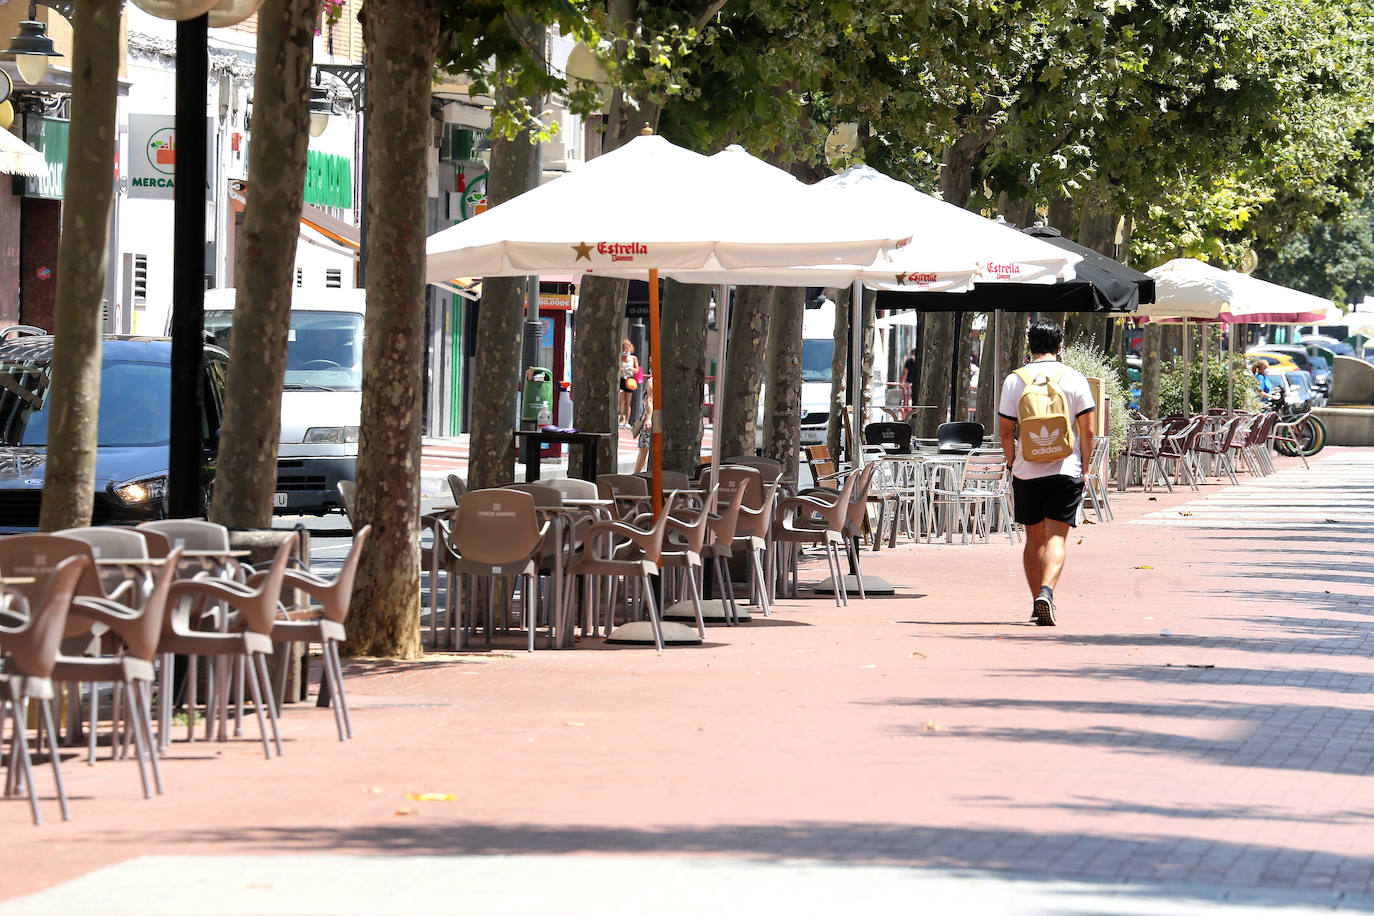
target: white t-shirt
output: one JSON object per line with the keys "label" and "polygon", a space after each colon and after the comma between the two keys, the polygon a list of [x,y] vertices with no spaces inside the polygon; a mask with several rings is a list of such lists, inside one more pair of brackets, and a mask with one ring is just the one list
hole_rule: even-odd
{"label": "white t-shirt", "polygon": [[[1072,455],[1060,461],[1032,462],[1022,458],[1018,439],[1013,467],[1013,477],[1031,479],[1056,475],[1082,477],[1082,470],[1075,429],[1075,447]],[[1095,403],[1085,377],[1074,369],[1064,367],[1057,384],[1065,396],[1071,421],[1095,409]],[[1017,373],[1013,372],[1006,379],[1002,388],[999,404],[999,414],[1014,421],[1018,420],[1019,403],[1026,385]],[[1056,360],[1042,360],[1027,364],[1048,369],[1062,365]]]}

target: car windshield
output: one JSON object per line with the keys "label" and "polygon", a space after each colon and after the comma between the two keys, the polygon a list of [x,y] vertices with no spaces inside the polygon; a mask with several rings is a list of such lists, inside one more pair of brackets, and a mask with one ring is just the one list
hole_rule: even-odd
{"label": "car windshield", "polygon": [[802,382],[831,382],[831,364],[834,344],[832,339],[804,339],[802,343]]}
{"label": "car windshield", "polygon": [[[286,369],[284,380],[285,387],[323,388],[333,390],[360,390],[364,318],[360,314],[348,312],[293,310],[290,316]],[[205,327],[216,345],[228,350],[231,343],[233,310],[206,311]]]}
{"label": "car windshield", "polygon": [[[98,446],[145,446],[166,445],[169,440],[170,418],[170,367],[157,363],[107,361],[102,365],[100,401],[97,430]],[[50,365],[47,360],[16,362],[0,362],[0,442],[6,445],[41,447],[47,444],[49,423]]]}
{"label": "car windshield", "polygon": [[1330,368],[1325,357],[1319,356],[1310,356],[1309,359],[1315,369],[1326,370]]}

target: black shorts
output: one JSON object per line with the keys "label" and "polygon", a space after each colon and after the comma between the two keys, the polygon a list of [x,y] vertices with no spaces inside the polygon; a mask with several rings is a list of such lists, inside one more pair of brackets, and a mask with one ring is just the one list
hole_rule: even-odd
{"label": "black shorts", "polygon": [[1025,525],[1035,525],[1047,519],[1059,521],[1071,527],[1076,526],[1084,489],[1084,479],[1059,474],[1038,478],[1024,479],[1012,477],[1015,522]]}
{"label": "black shorts", "polygon": [[623,392],[629,392],[634,389],[629,388],[627,384],[628,379],[622,377],[619,381],[619,390]]}

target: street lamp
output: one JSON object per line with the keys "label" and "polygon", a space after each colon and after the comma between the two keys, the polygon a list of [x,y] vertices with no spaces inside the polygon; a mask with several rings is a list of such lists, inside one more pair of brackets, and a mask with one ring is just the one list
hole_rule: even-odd
{"label": "street lamp", "polygon": [[312,137],[319,137],[327,127],[329,117],[337,111],[326,90],[320,84],[320,77],[327,77],[342,85],[352,99],[354,109],[358,116],[355,129],[355,146],[358,165],[358,215],[359,245],[357,284],[362,289],[366,284],[367,220],[366,213],[367,208],[368,158],[366,130],[366,62],[349,64],[318,64],[314,65],[315,85],[311,92],[309,129]]}
{"label": "street lamp", "polygon": [[20,34],[11,39],[7,52],[14,55],[17,69],[25,82],[32,85],[41,81],[47,70],[49,57],[62,57],[55,49],[47,31],[46,24],[37,20],[37,6],[41,5],[56,11],[70,23],[74,14],[74,4],[70,2],[42,2],[38,0],[31,0],[28,19],[19,23]]}

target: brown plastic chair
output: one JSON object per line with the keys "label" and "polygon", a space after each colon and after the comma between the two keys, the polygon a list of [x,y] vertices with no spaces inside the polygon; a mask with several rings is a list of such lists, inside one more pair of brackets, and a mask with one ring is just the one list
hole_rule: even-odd
{"label": "brown plastic chair", "polygon": [[[273,653],[272,631],[286,566],[296,543],[295,535],[284,538],[266,574],[257,579],[257,588],[228,580],[209,578],[180,579],[172,584],[168,599],[171,610],[165,617],[158,652],[165,653],[246,658],[245,677],[250,689],[260,729],[265,756],[270,759],[274,744],[278,757],[283,753],[265,657]],[[221,603],[237,612],[237,620],[225,620],[227,631],[211,632],[192,629],[195,610],[207,602]],[[264,709],[271,724],[272,741],[269,745],[267,724],[264,720]]]}
{"label": "brown plastic chair", "polygon": [[[621,521],[599,521],[592,524],[587,532],[581,553],[574,558],[567,572],[568,590],[575,588],[577,577],[581,575],[584,588],[584,603],[591,608],[591,577],[632,578],[640,580],[644,606],[647,610],[657,649],[663,650],[662,628],[650,578],[658,574],[664,538],[675,499],[673,494],[666,498],[663,511],[650,529],[642,529]],[[614,626],[614,602],[608,604],[607,630]],[[614,543],[618,536],[621,544]]]}
{"label": "brown plastic chair", "polygon": [[751,559],[751,600],[756,600],[766,616],[771,616],[768,582],[765,565],[772,538],[774,512],[780,480],[775,479],[765,487],[763,473],[757,467],[728,464],[720,466],[718,484],[709,473],[703,474],[702,485],[708,488],[719,486],[719,493],[731,499],[735,489],[743,487],[745,492],[736,527],[735,541],[750,550]]}
{"label": "brown plastic chair", "polygon": [[[114,526],[94,526],[60,530],[52,533],[58,536],[76,538],[90,545],[93,557],[98,560],[122,559],[140,560],[149,558],[148,542],[137,529]],[[126,582],[131,582],[124,569],[116,567],[107,569],[97,569],[106,593],[112,595]]]}
{"label": "brown plastic chair", "polygon": [[16,627],[0,626],[0,648],[4,657],[4,673],[0,678],[0,726],[4,722],[3,713],[7,708],[13,725],[12,747],[5,794],[14,794],[21,775],[29,798],[33,824],[42,824],[27,737],[27,705],[30,698],[39,702],[38,743],[41,749],[45,733],[63,820],[71,818],[62,778],[51,702],[54,692],[51,676],[55,667],[69,611],[80,580],[91,568],[89,557],[73,556],[60,561],[47,581],[38,602],[28,602],[29,616],[24,625]]}
{"label": "brown plastic chair", "polygon": [[[148,771],[150,767],[157,793],[162,794],[163,786],[150,716],[150,686],[154,679],[154,667],[170,584],[174,578],[181,548],[174,548],[155,578],[133,617],[126,606],[106,599],[78,596],[73,603],[68,620],[81,619],[108,629],[121,642],[111,655],[73,657],[60,654],[52,675],[53,681],[75,683],[111,683],[116,685],[113,721],[118,721],[121,696],[127,697],[128,721],[132,726],[136,757],[145,798],[151,797]],[[93,762],[96,729],[95,693],[92,689],[90,733],[90,757]],[[118,748],[117,732],[111,732],[112,757]]]}
{"label": "brown plastic chair", "polygon": [[578,478],[553,478],[543,482],[560,491],[564,499],[598,499],[598,491],[596,483]]}
{"label": "brown plastic chair", "polygon": [[[271,632],[272,643],[317,643],[321,645],[323,666],[319,705],[332,704],[340,741],[352,738],[351,720],[343,687],[342,670],[338,647],[346,638],[345,624],[349,612],[353,585],[360,556],[370,534],[371,525],[364,525],[355,535],[350,551],[337,575],[331,581],[306,570],[288,569],[282,576],[282,590],[297,589],[304,592],[316,603],[311,607],[287,609],[286,619],[274,620]],[[250,577],[248,586],[255,586],[269,574],[261,573]]]}
{"label": "brown plastic chair", "polygon": [[847,606],[847,592],[838,550],[846,541],[844,530],[848,518],[851,496],[861,475],[850,474],[835,499],[823,500],[815,496],[799,495],[779,501],[773,534],[776,540],[787,543],[816,544],[824,548],[831,571],[836,606]]}
{"label": "brown plastic chair", "polygon": [[699,635],[705,638],[705,628],[701,600],[701,593],[697,578],[700,574],[703,566],[702,558],[711,514],[709,506],[716,493],[712,491],[691,520],[679,516],[669,516],[667,530],[668,537],[660,556],[660,569],[679,569],[685,573],[687,588],[697,619]]}
{"label": "brown plastic chair", "polygon": [[615,501],[612,513],[621,520],[634,521],[640,516],[652,511],[650,501],[650,483],[638,475],[614,474],[606,474],[597,476],[598,496],[603,499]]}
{"label": "brown plastic chair", "polygon": [[[469,491],[458,506],[453,522],[445,534],[450,552],[447,565],[450,582],[460,582],[469,577],[517,577],[525,580],[522,594],[528,631],[528,651],[534,651],[537,622],[537,595],[538,561],[551,526],[550,522],[539,523],[534,498],[530,493],[512,489],[496,488]],[[489,643],[494,625],[495,587],[487,589],[486,632]],[[460,648],[463,625],[459,595],[458,644]],[[549,493],[558,494],[551,488],[545,488]]]}
{"label": "brown plastic chair", "polygon": [[738,625],[739,620],[738,608],[733,591],[726,562],[733,554],[732,545],[736,537],[740,508],[746,495],[746,487],[735,487],[728,506],[717,501],[718,513],[711,514],[706,525],[710,535],[701,555],[715,564],[717,588],[721,592],[727,625]]}

